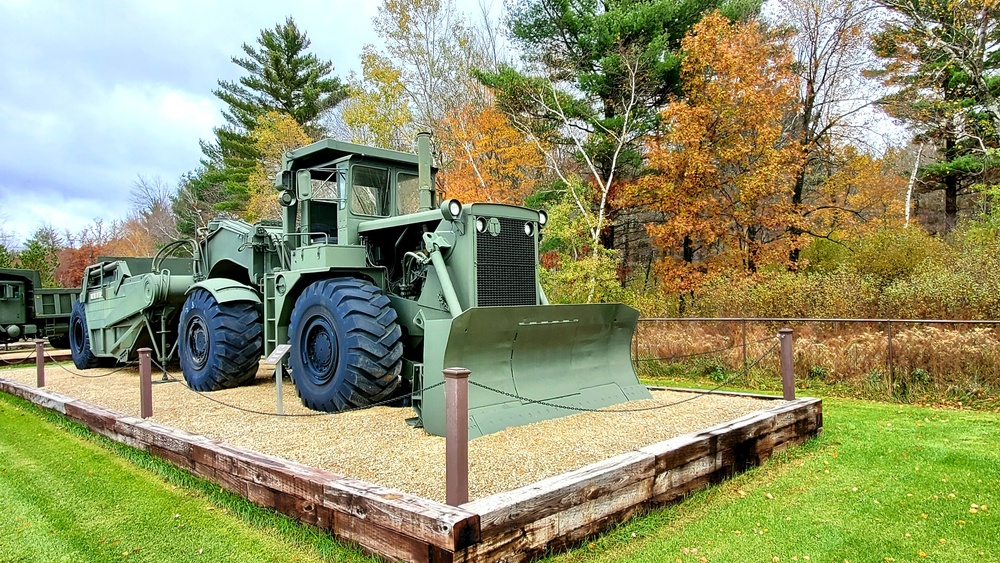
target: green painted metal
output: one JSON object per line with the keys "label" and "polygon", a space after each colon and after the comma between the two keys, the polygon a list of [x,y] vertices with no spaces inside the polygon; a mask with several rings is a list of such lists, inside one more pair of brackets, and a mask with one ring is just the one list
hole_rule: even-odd
{"label": "green painted metal", "polygon": [[[573,414],[580,409],[596,409],[628,401],[652,398],[647,388],[639,384],[631,363],[630,347],[639,312],[622,304],[592,304],[470,308],[452,320],[436,320],[427,322],[424,367],[422,386],[426,388],[443,381],[442,368],[454,366],[463,366],[471,371],[470,381],[521,398],[517,398],[469,384],[469,431],[472,438],[510,427]],[[432,434],[444,435],[444,397],[439,387],[423,395],[418,406],[424,427]]]}
{"label": "green painted metal", "polygon": [[68,322],[72,306],[79,292],[79,288],[43,288],[39,272],[26,269],[0,268],[0,342],[8,342],[24,338],[47,337],[53,339],[65,337],[68,332]]}
{"label": "green painted metal", "polygon": [[249,301],[257,304],[261,304],[261,299],[258,293],[248,288],[243,284],[237,281],[225,278],[215,278],[205,280],[195,283],[185,290],[185,295],[189,294],[194,290],[198,288],[203,288],[210,292],[216,299],[219,303],[225,303],[237,301]]}
{"label": "green painted metal", "polygon": [[176,334],[169,330],[178,309],[182,305],[187,291],[194,282],[194,275],[171,272],[191,271],[190,261],[174,259],[162,261],[164,269],[151,273],[152,262],[149,258],[110,260],[90,266],[84,272],[80,299],[85,306],[87,326],[92,352],[98,357],[124,361],[137,359],[137,350],[142,347],[152,347],[159,362],[166,362],[176,341]]}
{"label": "green painted metal", "polygon": [[192,259],[125,260],[104,262],[88,268],[82,289],[93,351],[99,358],[132,359],[138,346],[152,346],[161,362],[169,359],[177,348],[177,319],[186,296],[196,287],[208,290],[218,302],[251,301],[261,306],[265,355],[281,344],[293,344],[290,354],[316,354],[289,340],[290,319],[300,294],[313,283],[332,278],[356,277],[376,286],[387,295],[403,335],[403,358],[384,373],[391,376],[401,370],[416,392],[411,403],[427,432],[442,435],[445,421],[443,387],[436,387],[444,367],[464,367],[473,371],[470,381],[496,390],[470,387],[470,438],[505,428],[651,396],[638,382],[630,357],[630,345],[638,313],[622,304],[548,305],[538,280],[539,211],[511,205],[475,203],[456,209],[434,209],[436,197],[428,136],[418,138],[418,155],[325,140],[286,153],[275,183],[282,221],[252,224],[228,219],[212,220],[190,245]]}

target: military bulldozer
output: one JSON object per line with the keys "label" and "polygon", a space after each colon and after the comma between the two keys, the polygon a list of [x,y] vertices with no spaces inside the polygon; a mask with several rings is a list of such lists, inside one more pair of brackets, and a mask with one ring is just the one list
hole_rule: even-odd
{"label": "military bulldozer", "polygon": [[288,343],[287,370],[304,405],[314,410],[336,412],[406,396],[418,415],[416,422],[432,434],[444,435],[445,416],[442,368],[459,366],[471,369],[469,396],[470,438],[512,426],[572,414],[574,408],[597,408],[651,396],[639,383],[631,363],[630,345],[638,313],[622,304],[549,305],[538,279],[538,242],[547,219],[544,212],[509,205],[436,200],[429,135],[419,135],[417,155],[325,140],[286,153],[275,183],[283,219],[252,224],[228,219],[211,220],[196,241],[172,244],[189,248],[193,259],[163,258],[108,261],[89,266],[71,322],[71,348],[78,368],[135,358],[137,347],[150,346],[161,363],[177,358],[189,387],[204,392],[241,385],[255,378],[260,357]]}

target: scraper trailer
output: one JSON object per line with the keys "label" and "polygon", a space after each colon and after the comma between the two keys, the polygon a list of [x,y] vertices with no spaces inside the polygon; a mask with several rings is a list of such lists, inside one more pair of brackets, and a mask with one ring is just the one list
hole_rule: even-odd
{"label": "scraper trailer", "polygon": [[[418,136],[418,155],[325,140],[286,153],[276,184],[283,220],[275,222],[212,221],[193,248],[194,266],[187,269],[158,258],[147,264],[124,261],[96,264],[85,272],[80,307],[72,319],[71,344],[78,367],[95,367],[103,358],[122,361],[133,357],[138,346],[152,346],[162,362],[176,354],[189,387],[208,391],[245,384],[255,377],[259,358],[288,343],[287,367],[304,406],[331,412],[367,405],[415,390],[411,401],[422,425],[433,434],[444,435],[444,402],[441,369],[458,364],[473,370],[472,380],[511,394],[576,406],[597,407],[650,396],[637,380],[630,362],[630,341],[638,313],[622,305],[548,305],[537,278],[537,247],[545,213],[511,205],[477,203],[465,206],[453,199],[436,205],[428,135]],[[474,387],[470,391],[470,436],[485,434],[510,426],[572,413],[566,409],[530,402]]]}

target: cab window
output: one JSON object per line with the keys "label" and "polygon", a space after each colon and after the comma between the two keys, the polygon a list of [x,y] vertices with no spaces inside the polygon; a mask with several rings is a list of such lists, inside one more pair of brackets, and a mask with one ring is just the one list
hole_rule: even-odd
{"label": "cab window", "polygon": [[400,215],[410,214],[419,211],[419,180],[417,175],[406,173],[399,173],[397,176],[397,213]]}
{"label": "cab window", "polygon": [[351,201],[351,209],[354,214],[373,216],[389,216],[389,192],[388,185],[389,175],[388,170],[356,165],[353,169],[353,181]]}

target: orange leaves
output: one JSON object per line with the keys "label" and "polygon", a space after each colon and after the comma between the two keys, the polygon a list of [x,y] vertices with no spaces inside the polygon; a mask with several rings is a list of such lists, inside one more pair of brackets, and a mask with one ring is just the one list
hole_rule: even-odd
{"label": "orange leaves", "polygon": [[493,106],[481,107],[466,104],[445,119],[438,135],[444,162],[451,163],[439,176],[446,197],[468,202],[480,201],[515,204],[521,204],[533,190],[543,163],[543,157],[534,144],[526,142],[523,134],[513,127],[504,115]]}
{"label": "orange leaves", "polygon": [[799,219],[790,201],[796,172],[802,166],[802,150],[783,135],[783,119],[795,108],[796,88],[789,49],[780,41],[767,35],[756,22],[732,24],[718,12],[707,15],[681,43],[686,54],[682,68],[685,85],[684,99],[671,103],[661,114],[663,130],[647,139],[647,163],[650,171],[624,190],[621,204],[642,206],[662,218],[646,226],[652,242],[664,257],[658,268],[669,290],[681,291],[691,289],[691,283],[725,267],[753,271],[763,263],[787,258],[787,232]]}

